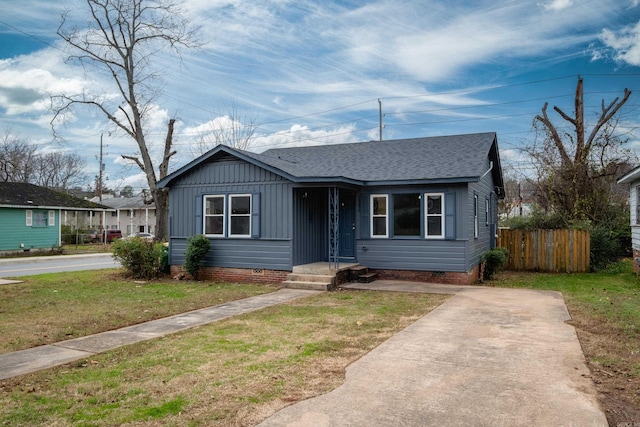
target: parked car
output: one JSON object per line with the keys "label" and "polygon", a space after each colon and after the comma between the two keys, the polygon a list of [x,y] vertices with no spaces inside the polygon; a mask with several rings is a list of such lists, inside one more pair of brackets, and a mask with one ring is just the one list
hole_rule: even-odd
{"label": "parked car", "polygon": [[94,243],[102,241],[102,232],[99,230],[90,230],[85,241]]}
{"label": "parked car", "polygon": [[105,241],[110,244],[113,240],[122,238],[122,234],[121,230],[115,229],[109,229],[105,230]]}
{"label": "parked car", "polygon": [[144,240],[153,241],[155,238],[156,237],[152,234],[150,233],[140,232],[138,233],[134,233],[126,237],[129,238],[139,238]]}

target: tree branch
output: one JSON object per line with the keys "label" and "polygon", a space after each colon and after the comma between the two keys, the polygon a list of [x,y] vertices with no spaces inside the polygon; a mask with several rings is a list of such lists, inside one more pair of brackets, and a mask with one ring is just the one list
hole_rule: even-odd
{"label": "tree branch", "polygon": [[571,161],[566,151],[561,138],[553,124],[549,119],[547,114],[548,102],[546,102],[542,109],[542,116],[538,115],[534,118],[538,121],[542,123],[550,134],[551,138],[553,142],[557,148],[561,156],[563,164],[571,164]]}

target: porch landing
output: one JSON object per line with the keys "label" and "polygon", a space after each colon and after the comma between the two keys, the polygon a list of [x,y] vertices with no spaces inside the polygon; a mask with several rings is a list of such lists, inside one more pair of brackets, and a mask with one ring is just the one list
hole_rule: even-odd
{"label": "porch landing", "polygon": [[286,280],[282,282],[282,286],[286,288],[316,290],[326,291],[334,289],[338,284],[348,282],[351,270],[358,268],[360,264],[354,263],[340,263],[336,270],[333,263],[323,262],[314,263],[294,266],[292,273],[288,275]]}

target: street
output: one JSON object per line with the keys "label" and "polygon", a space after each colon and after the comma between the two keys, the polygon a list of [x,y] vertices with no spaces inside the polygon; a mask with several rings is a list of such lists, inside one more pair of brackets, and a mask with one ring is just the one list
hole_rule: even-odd
{"label": "street", "polygon": [[121,267],[119,263],[113,259],[111,253],[100,254],[68,255],[33,257],[0,259],[0,278],[5,277],[16,277],[47,273],[55,273],[73,271],[90,270],[112,268],[116,268]]}

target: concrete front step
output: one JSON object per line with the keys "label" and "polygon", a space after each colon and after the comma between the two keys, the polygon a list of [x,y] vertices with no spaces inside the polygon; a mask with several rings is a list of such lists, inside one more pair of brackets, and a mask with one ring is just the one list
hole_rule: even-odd
{"label": "concrete front step", "polygon": [[308,282],[306,281],[296,281],[286,280],[282,282],[282,286],[286,288],[293,289],[312,290],[323,291],[327,291],[331,289],[331,283]]}
{"label": "concrete front step", "polygon": [[287,281],[308,282],[314,282],[330,284],[334,281],[335,275],[310,274],[304,274],[292,273],[287,275]]}

